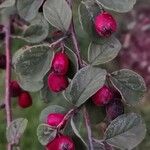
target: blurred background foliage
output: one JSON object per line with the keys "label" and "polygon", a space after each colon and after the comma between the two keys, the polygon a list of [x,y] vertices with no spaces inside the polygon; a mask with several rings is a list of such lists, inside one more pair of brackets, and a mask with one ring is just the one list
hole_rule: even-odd
{"label": "blurred background foliage", "polygon": [[[133,70],[137,72],[143,76],[146,81],[148,87],[150,87],[150,2],[146,0],[139,0],[135,7],[133,11],[127,14],[114,14],[118,20],[119,24],[119,30],[117,34],[116,34],[120,40],[122,42],[123,46],[122,50],[119,55],[114,61],[104,65],[111,71],[121,68],[128,68]],[[20,142],[21,150],[42,150],[43,148],[38,141],[36,134],[36,130],[39,122],[39,115],[42,109],[48,105],[52,103],[58,104],[63,103],[64,99],[60,99],[59,97],[51,97],[49,100],[49,104],[44,103],[41,98],[40,93],[32,93],[33,103],[32,107],[25,109],[20,109],[17,105],[17,99],[12,99],[12,106],[13,114],[14,118],[21,117],[27,118],[30,121],[24,135]],[[150,104],[149,99],[150,95],[148,91],[143,101],[137,108],[129,108],[133,111],[137,111],[141,113],[145,120],[147,125],[147,135],[145,139],[139,146],[137,149],[142,150],[150,150],[150,116],[149,118],[150,110]],[[79,24],[77,10],[80,0],[76,0],[73,11],[74,15],[76,31],[77,31],[79,43],[81,48],[81,53],[83,57],[86,61],[87,55],[87,51],[90,40],[89,40],[87,35],[81,28]],[[5,119],[5,112],[0,110],[0,150],[6,149],[6,143],[5,132],[6,128]],[[4,84],[5,72],[0,69],[0,100],[4,100]],[[26,44],[23,40],[12,39],[12,51],[13,53],[21,47]],[[97,114],[97,110],[93,109],[92,115]],[[4,51],[1,47],[0,53],[4,53]],[[15,79],[14,73],[12,78]]]}

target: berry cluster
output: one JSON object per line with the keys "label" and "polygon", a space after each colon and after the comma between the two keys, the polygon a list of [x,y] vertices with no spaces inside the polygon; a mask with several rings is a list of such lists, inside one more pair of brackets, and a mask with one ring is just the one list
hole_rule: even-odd
{"label": "berry cluster", "polygon": [[56,53],[53,59],[52,64],[52,72],[49,74],[48,79],[48,86],[50,90],[50,91],[55,92],[55,93],[60,92],[66,89],[69,83],[67,75],[69,67],[69,59],[65,52],[64,51],[60,51]]}
{"label": "berry cluster", "polygon": [[[29,92],[23,90],[18,83],[18,82],[14,80],[15,81],[11,81],[10,86],[10,93],[11,97],[18,97],[18,105],[22,108],[26,108],[31,106],[32,104],[32,99],[30,94],[29,93]],[[3,54],[1,54],[0,57],[0,68],[2,69],[6,69],[6,56]]]}
{"label": "berry cluster", "polygon": [[[60,134],[61,135],[57,135],[54,139],[54,140],[48,143],[46,147],[47,149],[48,150],[55,150],[53,149],[58,150],[75,150],[75,146],[73,140],[68,136]],[[52,113],[48,115],[46,119],[46,123],[52,127],[52,128],[56,128],[62,121],[63,120],[65,115],[60,113]],[[66,123],[65,121],[64,123],[61,127],[61,129],[63,129]]]}
{"label": "berry cluster", "polygon": [[18,82],[14,80],[15,81],[11,81],[10,86],[11,97],[18,97],[18,105],[22,108],[26,108],[31,106],[32,104],[32,98],[30,94],[28,93],[30,92],[25,91],[19,86]]}
{"label": "berry cluster", "polygon": [[92,102],[97,106],[104,106],[106,110],[106,115],[109,121],[113,120],[120,115],[124,113],[124,107],[122,102],[121,101],[121,97],[119,93],[115,91],[115,92],[110,88],[107,86],[105,85],[95,93],[92,97]]}

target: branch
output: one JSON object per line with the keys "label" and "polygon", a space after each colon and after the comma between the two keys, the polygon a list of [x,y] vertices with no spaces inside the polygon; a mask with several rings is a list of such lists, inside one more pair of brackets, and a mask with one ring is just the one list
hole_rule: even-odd
{"label": "branch", "polygon": [[[80,53],[79,42],[78,44],[77,36],[75,30],[73,18],[72,17],[72,21],[70,26],[70,30],[73,44],[74,46],[76,56],[77,54],[78,62],[81,69],[83,67],[83,63]],[[72,2],[74,1],[70,0],[67,0],[67,1],[71,8],[72,8]]]}
{"label": "branch", "polygon": [[74,108],[69,111],[68,112],[60,123],[57,127],[57,130],[60,130],[64,124],[66,122],[75,114],[78,109],[79,108]]}
{"label": "branch", "polygon": [[92,139],[92,135],[90,123],[90,119],[87,111],[85,105],[83,109],[83,110],[85,122],[86,127],[88,135],[89,144],[89,148],[90,150],[94,150],[93,145]]}
{"label": "branch", "polygon": [[[5,45],[6,61],[6,70],[5,85],[5,108],[6,114],[7,126],[8,128],[12,120],[11,104],[10,88],[11,74],[11,59],[10,44],[10,23],[8,19],[5,25]],[[8,143],[7,148],[7,150],[12,150],[12,145]]]}
{"label": "branch", "polygon": [[76,55],[77,55],[79,65],[82,69],[83,65],[82,59],[80,55],[80,50],[79,45],[77,40],[77,36],[76,35],[74,25],[72,20],[71,27],[71,35],[74,46]]}

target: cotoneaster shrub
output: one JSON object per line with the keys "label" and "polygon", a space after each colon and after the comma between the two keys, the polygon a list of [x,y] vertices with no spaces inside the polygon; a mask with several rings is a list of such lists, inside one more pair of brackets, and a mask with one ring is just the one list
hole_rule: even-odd
{"label": "cotoneaster shrub", "polygon": [[[7,150],[11,150],[14,148],[20,149],[20,140],[27,126],[28,120],[26,118],[13,118],[12,113],[11,97],[17,97],[20,108],[25,109],[32,106],[32,103],[37,103],[32,98],[29,92],[36,92],[40,94],[42,99],[46,102],[55,102],[56,97],[60,99],[60,103],[53,105],[47,103],[47,107],[41,111],[39,118],[39,125],[37,128],[37,137],[45,150],[82,150],[89,150],[134,149],[144,139],[146,132],[145,123],[140,115],[125,108],[134,107],[140,103],[146,91],[146,86],[142,77],[135,72],[127,69],[116,70],[115,72],[110,72],[105,65],[117,56],[121,48],[121,44],[115,36],[115,32],[119,29],[117,18],[112,13],[125,13],[129,11],[134,7],[136,0],[81,0],[78,9],[78,18],[73,14],[75,1],[71,0],[5,0],[0,3],[1,26],[0,30],[3,35],[2,42],[6,53],[0,55],[0,69],[6,69],[5,84],[5,97],[2,105],[6,112],[7,129],[6,127]],[[76,25],[81,27],[90,40],[88,48],[84,50],[87,54],[87,58],[81,55],[80,44],[76,30]],[[24,46],[20,48],[11,56],[11,42],[14,38],[18,38],[24,41]],[[17,80],[12,81],[12,73]],[[77,18],[80,23],[75,25]]]}

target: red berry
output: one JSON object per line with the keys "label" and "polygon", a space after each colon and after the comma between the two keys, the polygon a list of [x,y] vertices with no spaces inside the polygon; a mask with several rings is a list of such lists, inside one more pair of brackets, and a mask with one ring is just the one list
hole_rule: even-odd
{"label": "red berry", "polygon": [[116,21],[113,17],[112,15],[107,12],[102,12],[104,13],[101,13],[95,17],[94,23],[96,32],[102,37],[107,37],[111,36],[112,33],[116,31],[117,27],[117,25]]}
{"label": "red berry", "polygon": [[6,56],[3,54],[1,54],[0,57],[0,68],[2,69],[6,69]]}
{"label": "red berry", "polygon": [[20,95],[22,91],[21,87],[20,86],[17,81],[11,81],[10,86],[11,95],[12,97],[16,97]]}
{"label": "red berry", "polygon": [[55,73],[50,73],[48,77],[48,85],[49,89],[53,92],[60,92],[66,89],[69,83],[68,78],[66,76],[62,76]]}
{"label": "red berry", "polygon": [[111,89],[105,85],[100,89],[92,96],[92,100],[95,105],[98,106],[103,106],[107,104],[113,97],[113,93]]}
{"label": "red berry", "polygon": [[30,107],[32,104],[32,98],[30,94],[28,94],[30,93],[25,91],[21,93],[18,100],[18,103],[20,107],[25,108]]}
{"label": "red berry", "polygon": [[57,137],[51,142],[46,146],[47,150],[75,150],[75,146],[73,140],[68,136],[61,135]]}
{"label": "red berry", "polygon": [[51,126],[54,127],[58,126],[60,124],[63,119],[65,115],[60,113],[52,113],[48,115],[47,118],[46,123]]}
{"label": "red berry", "polygon": [[56,73],[60,75],[64,75],[67,74],[69,67],[69,61],[68,56],[64,53],[66,52],[57,52],[54,57],[53,61],[52,62],[52,68],[54,71]]}
{"label": "red berry", "polygon": [[116,98],[112,99],[106,106],[106,113],[107,117],[110,121],[113,120],[119,116],[124,113],[124,106],[120,99]]}

